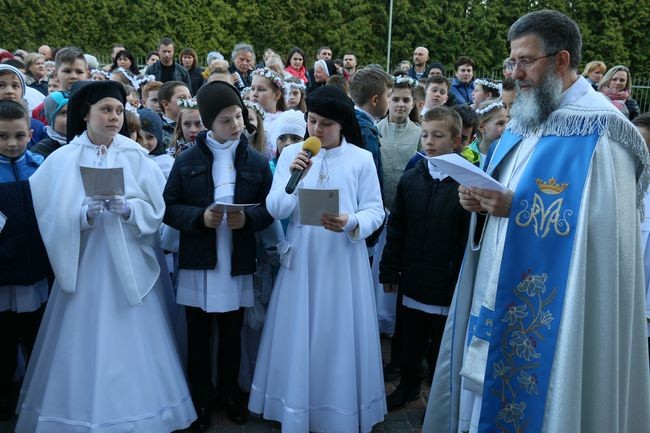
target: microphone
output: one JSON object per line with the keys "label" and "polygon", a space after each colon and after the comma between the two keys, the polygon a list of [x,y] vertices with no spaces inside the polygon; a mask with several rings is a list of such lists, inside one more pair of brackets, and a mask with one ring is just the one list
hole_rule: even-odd
{"label": "microphone", "polygon": [[[321,143],[319,139],[315,137],[309,137],[304,141],[302,149],[307,153],[308,159],[318,154],[321,148]],[[290,178],[285,188],[285,192],[292,195],[303,173],[302,168],[293,170]]]}

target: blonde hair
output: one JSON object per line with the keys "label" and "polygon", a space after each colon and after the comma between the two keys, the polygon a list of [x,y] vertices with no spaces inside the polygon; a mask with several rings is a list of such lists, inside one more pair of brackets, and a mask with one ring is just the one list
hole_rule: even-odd
{"label": "blonde hair", "polygon": [[600,92],[603,87],[609,87],[609,84],[614,74],[620,71],[626,72],[627,78],[625,90],[629,91],[631,97],[632,91],[632,79],[629,68],[623,65],[616,65],[607,71],[603,77],[600,81],[598,85],[598,89]]}
{"label": "blonde hair", "polygon": [[170,143],[170,147],[175,147],[178,142],[186,143],[187,141],[183,134],[182,125],[183,119],[183,115],[191,110],[198,110],[198,105],[196,108],[192,108],[186,107],[180,108],[178,117],[174,131],[172,142]]}
{"label": "blonde hair", "polygon": [[586,64],[582,74],[582,76],[586,77],[597,68],[601,68],[603,72],[607,70],[606,65],[603,61],[598,60],[594,60]]}
{"label": "blonde hair", "polygon": [[[480,126],[486,123],[499,113],[500,111],[505,109],[500,99],[497,100],[493,99],[489,99],[480,103],[476,111],[479,117],[479,127],[476,134],[479,139],[482,139],[482,133],[480,129]],[[494,107],[488,110],[485,109],[489,107],[494,104]],[[483,110],[483,112],[480,111]]]}

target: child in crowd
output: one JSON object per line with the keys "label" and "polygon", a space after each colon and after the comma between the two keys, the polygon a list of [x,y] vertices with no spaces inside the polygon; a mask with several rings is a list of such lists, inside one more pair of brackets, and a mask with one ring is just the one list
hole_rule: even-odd
{"label": "child in crowd", "polygon": [[475,110],[471,106],[464,104],[452,106],[452,109],[460,115],[462,121],[461,138],[461,142],[453,148],[453,152],[459,154],[476,166],[480,166],[480,154],[469,147],[470,143],[475,139],[475,135],[477,134],[479,125],[479,117]]}
{"label": "child in crowd", "polygon": [[[43,431],[90,432],[98,429],[163,433],[186,428],[196,417],[164,303],[159,268],[154,249],[165,208],[163,197],[164,177],[156,164],[147,158],[140,145],[128,138],[124,118],[125,92],[123,86],[112,81],[86,81],[73,85],[68,108],[67,137],[70,143],[52,154],[30,179],[34,209],[42,237],[54,270],[55,282],[22,390],[16,433]],[[80,170],[81,166],[100,168],[122,168],[124,175],[124,194],[111,197],[86,197]]]}
{"label": "child in crowd", "polygon": [[48,79],[48,94],[50,94],[53,92],[62,90],[62,87],[60,82],[56,75],[52,74]]}
{"label": "child in crowd", "polygon": [[472,107],[476,109],[482,102],[491,99],[497,99],[500,97],[501,89],[501,84],[494,81],[488,78],[483,79],[474,79],[474,89],[472,95],[473,102]]}
{"label": "child in crowd", "polygon": [[179,99],[177,103],[180,109],[178,119],[174,133],[173,141],[174,145],[167,150],[168,154],[174,157],[195,144],[198,133],[206,129],[201,120],[200,113],[198,109],[198,105],[195,98],[189,99]]}
{"label": "child in crowd", "polygon": [[[12,66],[5,64],[0,64],[0,100],[10,100],[18,102],[22,104],[27,108],[24,98],[26,86],[23,74],[19,70]],[[45,137],[45,127],[43,123],[32,117],[30,120],[31,137],[28,144],[28,149]]]}
{"label": "child in crowd", "polygon": [[[415,154],[419,147],[421,131],[419,124],[419,114],[414,104],[414,90],[419,87],[417,80],[400,71],[393,75],[394,84],[389,96],[388,115],[378,122],[377,126],[380,136],[382,165],[383,169],[383,200],[386,211],[390,210],[398,183],[410,158]],[[398,338],[396,328],[396,293],[385,293],[378,279],[378,267],[386,239],[386,232],[382,231],[377,246],[372,268],[375,285],[375,297],[377,306],[379,330],[382,334],[393,335],[391,346],[392,352],[399,347]],[[399,365],[398,355],[394,355],[385,370],[388,373]]]}
{"label": "child in crowd", "polygon": [[159,81],[154,80],[147,83],[142,87],[141,92],[141,106],[152,110],[158,114],[162,114],[162,110],[160,105],[158,96],[159,90],[163,83]]}
{"label": "child in crowd", "polygon": [[[259,104],[265,110],[264,123],[266,131],[271,131],[274,123],[280,113],[286,110],[286,102],[284,96],[284,81],[282,77],[275,72],[267,68],[261,68],[253,71],[253,78],[251,84],[251,101]],[[275,143],[268,140],[264,154],[269,161],[275,156],[276,152]]]}
{"label": "child in crowd", "polygon": [[502,91],[501,98],[506,114],[507,121],[509,121],[511,117],[510,113],[514,102],[515,96],[515,81],[511,78],[506,78],[502,84]]}
{"label": "child in crowd", "polygon": [[126,110],[125,106],[125,120],[129,136],[132,140],[142,144],[141,128],[140,123],[139,116],[134,111]]}
{"label": "child in crowd", "polygon": [[105,81],[110,79],[110,73],[102,70],[96,69],[91,69],[89,73],[89,79],[95,81]]}
{"label": "child in crowd", "polygon": [[180,81],[168,81],[161,85],[158,91],[158,98],[162,113],[161,117],[163,121],[163,137],[162,144],[168,149],[174,145],[173,140],[174,132],[180,111],[180,107],[178,104],[178,99],[185,99],[189,100],[191,97],[190,90],[186,84]]}
{"label": "child in crowd", "polygon": [[[263,108],[259,104],[251,102],[244,102],[248,109],[249,122],[255,127],[255,131],[251,133],[246,130],[244,132],[250,145],[261,154],[264,155],[267,147],[268,135],[264,125],[264,119],[266,114]],[[274,166],[272,166],[273,171]]]}
{"label": "child in crowd", "polygon": [[414,106],[418,113],[421,113],[424,107],[425,103],[426,95],[425,88],[423,84],[419,84],[419,86],[418,87],[414,89],[413,95],[414,99]]}
{"label": "child in crowd", "polygon": [[60,147],[66,144],[67,112],[67,106],[69,99],[67,92],[56,91],[48,95],[44,102],[44,113],[47,120],[47,125],[45,128],[46,138],[40,141],[32,147],[32,152],[39,154],[45,158]]}
{"label": "child in crowd", "polygon": [[306,87],[302,80],[296,77],[287,77],[285,80],[285,94],[287,109],[291,109],[298,110],[304,113],[306,109],[305,99],[306,95]]}
{"label": "child in crowd", "polygon": [[[645,213],[644,218],[641,223],[642,249],[644,253],[644,266],[645,274],[646,296],[646,302],[645,306],[646,314],[646,318],[648,322],[648,348],[650,353],[650,242],[648,242],[650,239],[650,193],[646,193],[644,200],[645,206]],[[650,150],[650,113],[645,113],[636,117],[632,122],[640,132],[649,150]]]}
{"label": "child in crowd", "polygon": [[[280,115],[277,120],[273,129],[270,133],[270,139],[276,142],[277,153],[273,161],[277,162],[277,160],[283,149],[289,145],[304,141],[306,129],[306,123],[304,113],[297,110],[287,110]],[[275,162],[273,165],[273,171],[275,167]]]}
{"label": "child in crowd", "polygon": [[[198,134],[195,145],[179,155],[176,159],[164,192],[166,206],[165,223],[180,231],[179,267],[177,302],[186,306],[188,346],[188,376],[198,417],[195,427],[206,431],[210,426],[214,391],[211,385],[211,372],[215,367],[210,364],[212,320],[218,323],[217,392],[230,421],[241,424],[246,421],[246,410],[237,381],[240,367],[241,343],[240,335],[245,308],[253,305],[253,274],[256,268],[256,243],[255,234],[269,226],[273,220],[266,209],[265,200],[271,185],[272,177],[267,160],[250,148],[243,133],[245,126],[250,132],[253,128],[249,122],[247,110],[236,88],[224,82],[214,81],[201,87],[197,93],[197,100],[202,121],[209,129]],[[237,211],[210,207],[216,201],[227,203],[256,203],[256,207]]]}
{"label": "child in crowd", "polygon": [[[463,209],[459,202],[458,183],[438,170],[434,165],[423,159],[417,163],[415,168],[404,173],[398,185],[387,226],[387,239],[381,261],[379,278],[386,292],[394,292],[398,287],[402,294],[401,345],[401,381],[398,387],[387,399],[388,410],[394,410],[419,397],[423,376],[421,370],[422,361],[430,343],[435,357],[429,367],[434,368],[436,359],[456,281],[461,264],[466,241],[470,214]],[[432,157],[452,153],[453,147],[460,142],[462,122],[458,113],[447,107],[434,107],[425,114],[422,125],[422,148],[428,157]]]}
{"label": "child in crowd", "polygon": [[422,117],[427,111],[436,106],[440,106],[445,105],[449,97],[449,81],[443,76],[438,75],[430,77],[426,80],[425,89],[426,94],[424,107],[420,113]]}
{"label": "child in crowd", "polygon": [[487,100],[480,104],[476,111],[479,116],[479,124],[477,137],[469,146],[472,150],[480,154],[480,166],[483,167],[485,159],[492,144],[500,138],[505,128],[507,122],[506,111],[502,104],[501,100]]}
{"label": "child in crowd", "polygon": [[[381,376],[381,356],[368,255],[363,240],[381,226],[384,216],[381,194],[372,155],[357,144],[362,140],[352,103],[339,88],[324,85],[307,95],[308,135],[318,138],[322,144],[321,152],[309,159],[300,142],[286,147],[280,155],[271,191],[266,201],[270,213],[275,219],[292,218],[286,236],[291,249],[283,261],[271,298],[261,341],[249,403],[250,411],[281,422],[284,432],[319,432],[368,433],[376,423],[382,421],[385,411],[384,386]],[[301,224],[299,202],[302,188],[335,189],[339,192],[339,214],[322,214],[319,226]],[[303,170],[304,176],[294,194],[286,194],[285,187],[293,170]]]}
{"label": "child in crowd", "polygon": [[219,66],[212,69],[207,78],[206,82],[218,81],[222,81],[227,83],[232,84],[232,77],[227,67]]}
{"label": "child in crowd", "polygon": [[[48,295],[48,283],[47,279],[49,266],[46,256],[33,254],[37,250],[28,242],[39,236],[31,210],[31,203],[28,190],[26,194],[0,195],[0,289],[0,387],[0,421],[12,418],[15,408],[15,397],[14,378],[20,345],[27,360],[32,351]],[[31,134],[29,113],[24,105],[14,100],[2,100],[0,104],[0,183],[16,182],[28,179],[42,163],[43,157],[26,150]]]}
{"label": "child in crowd", "polygon": [[157,163],[166,179],[168,178],[175,159],[166,153],[162,143],[162,121],[158,115],[153,110],[147,109],[143,109],[138,112],[141,132],[141,145],[148,151],[149,157]]}

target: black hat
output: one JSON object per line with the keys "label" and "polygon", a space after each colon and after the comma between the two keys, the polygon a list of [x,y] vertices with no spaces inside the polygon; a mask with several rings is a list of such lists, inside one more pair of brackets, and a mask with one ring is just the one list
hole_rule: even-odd
{"label": "black hat", "polygon": [[[70,142],[73,138],[82,133],[86,130],[86,122],[84,119],[90,110],[90,106],[107,97],[115,98],[123,104],[126,102],[126,93],[124,87],[121,83],[114,81],[79,81],[74,83],[71,89],[70,98],[68,103],[67,126],[67,141]],[[120,133],[129,138],[128,126],[126,120],[124,119]]]}
{"label": "black hat", "polygon": [[225,82],[219,81],[213,81],[202,86],[196,94],[196,98],[201,119],[203,124],[207,129],[211,129],[214,120],[221,111],[226,108],[234,105],[241,106],[244,123],[248,132],[251,133],[255,132],[255,128],[249,121],[248,114],[248,110],[241,97],[238,90],[233,86]]}
{"label": "black hat", "polygon": [[312,112],[324,117],[331,119],[339,123],[342,127],[342,132],[347,141],[360,147],[364,145],[358,122],[355,113],[354,104],[350,98],[340,89],[335,86],[327,85],[318,88],[311,92],[306,98],[307,112]]}

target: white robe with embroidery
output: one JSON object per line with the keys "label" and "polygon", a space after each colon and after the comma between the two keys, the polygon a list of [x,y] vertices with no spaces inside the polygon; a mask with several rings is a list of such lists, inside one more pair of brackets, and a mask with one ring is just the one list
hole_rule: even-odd
{"label": "white robe with embroidery", "polygon": [[26,375],[18,407],[20,411],[16,432],[71,433],[171,432],[189,426],[195,415],[171,328],[159,277],[160,269],[157,263],[154,248],[164,211],[162,192],[164,181],[161,171],[137,143],[118,134],[104,156],[107,167],[124,167],[125,197],[133,210],[127,221],[108,211],[101,213],[90,226],[82,210],[84,196],[79,166],[93,166],[97,147],[83,134],[51,155],[30,180],[35,211],[41,232],[56,278]]}
{"label": "white robe with embroidery", "polygon": [[[580,78],[564,95],[561,106],[541,128],[539,135],[600,134],[586,182],[568,276],[562,317],[557,318],[559,330],[546,401],[542,432],[627,433],[650,433],[650,376],[645,335],[644,282],[638,210],[643,191],[648,181],[648,152],[636,131],[605,99]],[[468,318],[482,306],[493,306],[507,230],[508,218],[488,217],[480,250],[474,251],[468,247],[446,327],[422,432],[451,433],[477,429],[487,354],[487,344],[474,337],[468,347],[466,343]],[[538,138],[524,133],[524,139],[503,160],[498,171],[498,180],[514,191]],[[513,201],[512,211],[519,209]]]}

